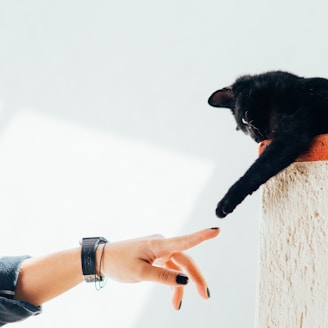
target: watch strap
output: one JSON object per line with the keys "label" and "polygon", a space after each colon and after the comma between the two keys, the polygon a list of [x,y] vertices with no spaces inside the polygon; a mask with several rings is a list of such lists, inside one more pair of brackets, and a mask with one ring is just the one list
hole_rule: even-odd
{"label": "watch strap", "polygon": [[82,239],[81,246],[81,262],[83,275],[86,282],[91,282],[100,281],[104,280],[102,276],[98,276],[96,270],[96,252],[99,245],[107,243],[107,239],[103,237],[88,237]]}

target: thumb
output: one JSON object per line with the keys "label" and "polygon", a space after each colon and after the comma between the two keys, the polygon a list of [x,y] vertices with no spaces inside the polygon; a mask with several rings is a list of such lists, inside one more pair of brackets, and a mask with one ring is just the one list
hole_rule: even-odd
{"label": "thumb", "polygon": [[168,285],[175,287],[178,286],[182,286],[187,284],[189,280],[189,277],[185,274],[181,272],[175,270],[149,265],[147,269],[147,270],[144,271],[144,279],[150,281],[156,282]]}

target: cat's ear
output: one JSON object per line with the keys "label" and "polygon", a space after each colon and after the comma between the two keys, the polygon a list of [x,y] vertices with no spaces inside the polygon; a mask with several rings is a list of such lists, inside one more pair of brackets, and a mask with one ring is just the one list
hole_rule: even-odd
{"label": "cat's ear", "polygon": [[234,98],[233,94],[232,89],[231,87],[227,87],[216,91],[209,97],[208,101],[209,105],[213,106],[214,107],[221,107],[232,108],[233,106],[233,102]]}

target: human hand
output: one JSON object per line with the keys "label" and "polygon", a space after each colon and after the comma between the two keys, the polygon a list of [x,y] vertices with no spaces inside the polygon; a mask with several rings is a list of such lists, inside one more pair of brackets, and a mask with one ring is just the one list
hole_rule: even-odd
{"label": "human hand", "polygon": [[176,310],[180,310],[184,290],[183,286],[187,284],[189,279],[193,280],[201,297],[207,300],[210,296],[207,284],[199,269],[191,258],[182,252],[197,245],[206,240],[216,237],[220,232],[219,228],[211,228],[202,230],[188,235],[166,239],[160,235],[155,235],[142,238],[128,240],[119,242],[115,242],[99,246],[97,252],[97,269],[100,274],[121,282],[131,282],[152,281],[169,285],[173,287],[173,297],[172,302],[173,306]]}

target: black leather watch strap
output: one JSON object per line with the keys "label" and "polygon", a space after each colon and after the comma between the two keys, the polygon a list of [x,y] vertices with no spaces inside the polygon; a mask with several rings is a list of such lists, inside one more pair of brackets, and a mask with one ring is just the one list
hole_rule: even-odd
{"label": "black leather watch strap", "polygon": [[100,237],[90,237],[86,238],[83,238],[81,244],[82,248],[81,249],[81,262],[83,275],[86,282],[102,281],[103,277],[97,275],[96,268],[96,251],[99,245],[102,244],[107,243],[107,239]]}

